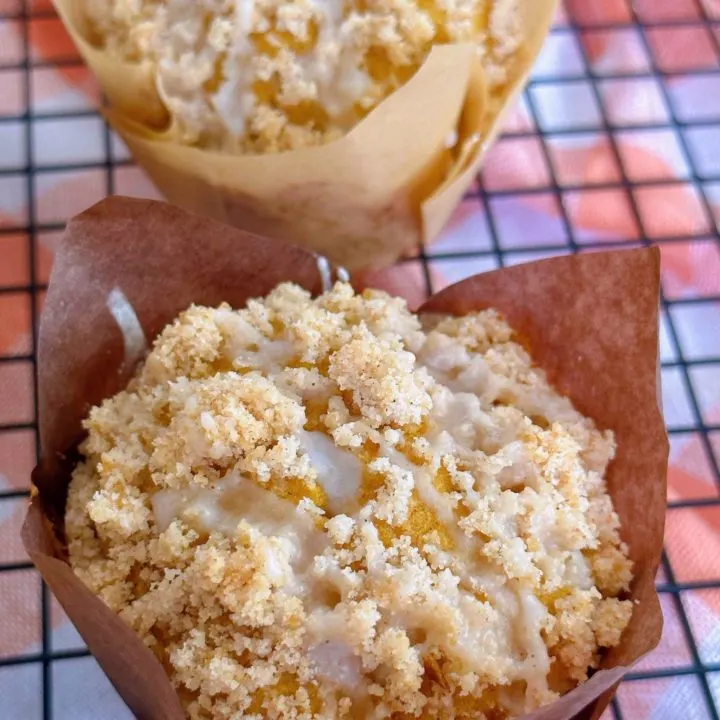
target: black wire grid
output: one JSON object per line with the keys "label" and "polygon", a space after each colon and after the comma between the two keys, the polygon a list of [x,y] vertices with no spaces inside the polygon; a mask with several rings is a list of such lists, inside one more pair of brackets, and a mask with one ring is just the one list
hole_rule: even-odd
{"label": "black wire grid", "polygon": [[[720,237],[710,195],[720,176],[708,173],[690,140],[691,134],[720,132],[720,4],[714,12],[711,0],[679,0],[670,16],[653,17],[651,0],[623,5],[620,0],[617,21],[582,25],[572,19],[558,22],[549,42],[572,42],[577,50],[577,68],[546,75],[536,72],[523,97],[530,122],[529,128],[509,131],[499,143],[526,140],[536,143],[547,170],[548,181],[532,187],[493,189],[482,175],[464,203],[481,203],[490,241],[481,249],[456,252],[420,248],[416,257],[403,260],[420,268],[428,293],[432,292],[436,269],[463,264],[465,275],[532,257],[612,247],[626,247],[656,243],[664,249],[696,242],[712,247],[720,260]],[[22,181],[27,199],[27,223],[16,226],[0,225],[0,279],[2,275],[4,243],[21,238],[28,265],[25,278],[0,285],[0,300],[21,297],[27,300],[31,341],[24,351],[0,357],[0,472],[8,459],[31,448],[28,468],[38,453],[37,402],[34,373],[37,325],[47,274],[39,256],[38,239],[62,231],[64,217],[52,222],[38,216],[37,190],[49,174],[94,171],[103,177],[97,196],[126,191],[122,175],[133,166],[107,128],[102,126],[103,157],[99,161],[44,164],[33,129],[41,121],[79,121],[98,118],[96,112],[85,107],[47,113],[34,109],[34,77],[46,70],[82,67],[74,50],[48,60],[36,57],[32,49],[33,33],[62,32],[49,3],[38,0],[0,0],[0,28],[12,26],[21,32],[20,60],[4,63],[0,48],[0,72],[17,76],[21,112],[8,111],[8,99],[0,96],[0,129],[21,126],[21,164],[6,170],[0,157],[0,182],[9,178]],[[701,625],[690,611],[693,597],[720,596],[720,575],[685,579],[683,559],[665,551],[658,586],[666,615],[683,637],[675,639],[684,662],[649,659],[627,677],[608,715],[619,720],[637,717],[626,703],[633,698],[633,709],[646,693],[652,705],[663,684],[684,677],[675,706],[649,711],[644,717],[720,718],[720,639],[708,652]],[[720,308],[720,294],[668,298],[663,292],[662,305],[666,351],[662,364],[663,378],[687,399],[683,416],[668,428],[672,439],[693,438],[710,481],[706,492],[669,502],[668,525],[680,519],[683,513],[705,513],[711,520],[720,518],[720,425],[710,422],[698,392],[701,382],[720,382],[720,353],[716,349],[700,357],[683,349],[682,314]],[[27,622],[39,623],[38,647],[18,655],[0,649],[0,675],[16,672],[11,684],[28,683],[37,700],[32,716],[46,720],[77,717],[77,712],[66,713],[64,698],[58,699],[74,664],[93,662],[79,639],[57,640],[51,632],[62,614],[21,550],[11,557],[0,547],[0,605],[19,583],[36,583],[40,597],[36,607],[29,601]],[[567,205],[570,196],[589,190],[612,191],[623,197],[639,234],[606,242],[585,242],[579,234]],[[658,237],[647,228],[651,221],[638,199],[645,189],[685,186],[693,190],[708,226],[696,236]],[[672,133],[688,171],[684,178],[635,179],[628,170],[619,140],[626,132],[659,131]],[[530,195],[552,200],[559,210],[563,244],[532,237],[532,244],[507,246],[503,238],[501,201]],[[553,150],[556,140],[602,136],[619,171],[617,179],[592,185],[567,182],[558,171]],[[654,82],[665,110],[664,117],[630,125],[608,112],[603,96],[613,82]],[[587,125],[559,125],[545,117],[541,105],[543,88],[580,87],[598,111],[597,120]],[[647,61],[641,69],[604,72],[593,64],[586,49],[592,38],[631,35]],[[674,71],[658,53],[658,41],[666,31],[685,31],[711,49],[712,61],[689,70]],[[689,77],[707,83],[709,108],[683,109],[673,94],[672,79]],[[27,479],[0,493],[0,519],[13,512],[19,517],[28,493]],[[33,399],[26,412],[13,406],[13,388],[22,384],[27,377]],[[130,717],[115,700],[104,708],[88,706],[86,717]],[[13,714],[12,700],[3,699],[0,683],[0,716],[32,720],[27,710]],[[702,381],[703,371],[716,372],[715,380]],[[4,319],[0,308],[0,340]]]}

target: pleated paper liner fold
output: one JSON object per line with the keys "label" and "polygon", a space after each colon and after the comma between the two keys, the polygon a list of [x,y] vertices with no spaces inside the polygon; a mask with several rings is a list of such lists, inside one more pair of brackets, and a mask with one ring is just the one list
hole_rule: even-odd
{"label": "pleated paper liner fold", "polygon": [[[320,147],[271,155],[234,155],[182,145],[177,139],[153,81],[151,64],[118,61],[92,42],[92,32],[85,21],[82,8],[84,0],[53,0],[55,7],[88,65],[98,78],[110,104],[105,115],[166,199],[184,208],[248,231],[279,237],[322,254],[351,270],[382,268],[421,242],[430,243],[439,233],[477,173],[488,146],[497,133],[505,110],[521,89],[540,50],[556,10],[558,0],[528,0],[522,4],[522,43],[510,71],[510,79],[501,92],[489,97],[476,46],[469,44],[435,46],[415,77],[381,103],[342,139]],[[449,137],[458,139],[450,148]]]}
{"label": "pleated paper liner fold", "polygon": [[[34,492],[22,536],[30,557],[126,703],[143,720],[179,720],[184,714],[163,668],[134,632],[82,584],[67,563],[63,518],[68,485],[82,431],[81,423],[91,407],[124,388],[145,350],[165,325],[192,303],[216,306],[224,301],[241,308],[250,297],[264,296],[281,281],[292,281],[317,294],[323,286],[317,258],[305,250],[227,227],[163,203],[112,197],[70,221],[55,259],[39,332],[38,385],[42,458],[33,473]],[[662,546],[668,445],[658,402],[658,323],[659,251],[633,250],[552,259],[483,274],[452,286],[429,300],[421,312],[462,314],[492,306],[503,312],[558,389],[570,397],[579,410],[616,434],[618,450],[606,477],[635,566],[631,598],[637,603],[620,645],[608,653],[590,680],[553,704],[531,715],[534,720],[568,720],[581,711],[584,717],[597,717],[607,702],[607,691],[660,640],[662,619],[654,582]]]}

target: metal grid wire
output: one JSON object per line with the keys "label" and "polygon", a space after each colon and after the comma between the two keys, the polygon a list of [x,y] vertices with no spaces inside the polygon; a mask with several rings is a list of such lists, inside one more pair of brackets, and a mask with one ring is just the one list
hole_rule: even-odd
{"label": "metal grid wire", "polygon": [[[685,131],[720,127],[720,115],[691,117],[679,110],[667,82],[677,76],[704,78],[720,77],[720,14],[713,16],[701,0],[688,0],[671,20],[652,20],[638,7],[644,3],[628,4],[623,17],[616,22],[581,26],[571,20],[554,27],[553,39],[573,37],[579,51],[579,70],[548,76],[535,74],[523,97],[532,128],[509,132],[504,139],[537,141],[548,172],[548,181],[536,187],[492,189],[482,175],[464,203],[480,202],[486,218],[490,241],[489,248],[449,253],[420,247],[417,256],[400,261],[420,267],[428,293],[433,291],[433,269],[447,262],[464,262],[499,267],[531,256],[649,244],[648,214],[638,201],[639,193],[648,188],[689,186],[695,191],[709,229],[695,239],[682,236],[653,239],[663,248],[690,241],[720,244],[708,188],[720,178],[701,171]],[[25,165],[12,171],[0,169],[0,177],[22,174],[26,187],[28,224],[0,227],[0,236],[22,235],[27,237],[27,283],[0,285],[0,296],[28,296],[32,340],[27,352],[0,357],[0,371],[11,366],[36,369],[37,321],[45,287],[37,264],[38,238],[41,234],[61,230],[64,223],[39,221],[36,205],[36,189],[44,174],[65,171],[102,170],[105,194],[113,194],[117,169],[130,166],[132,161],[117,156],[110,131],[105,126],[102,142],[105,156],[98,162],[46,164],[38,160],[32,126],[36,121],[95,118],[97,113],[85,109],[65,112],[39,113],[34,109],[31,73],[44,68],[72,68],[80,66],[76,56],[44,60],[33,56],[30,39],[34,23],[53,22],[54,14],[45,2],[12,0],[9,11],[0,14],[0,23],[14,23],[22,29],[22,56],[19,61],[0,65],[0,72],[17,71],[21,76],[22,112],[3,116],[3,100],[0,96],[0,124],[23,123]],[[669,502],[669,518],[688,509],[720,509],[720,468],[712,443],[720,425],[707,422],[692,373],[701,366],[718,367],[720,356],[716,354],[698,359],[686,357],[676,317],[684,306],[720,303],[720,295],[669,299],[663,293],[662,304],[665,327],[674,350],[674,359],[663,361],[662,369],[676,377],[689,403],[688,422],[668,428],[671,436],[693,434],[698,440],[715,482],[712,495]],[[680,666],[638,670],[624,680],[628,684],[658,681],[678,676],[692,677],[699,687],[693,717],[719,718],[719,709],[713,699],[712,673],[720,673],[720,664],[702,657],[686,601],[690,592],[720,590],[720,576],[693,582],[677,581],[683,575],[666,551],[657,588],[671,603],[664,608],[676,614],[688,649],[689,662]],[[635,237],[600,243],[580,240],[567,201],[571,194],[589,190],[620,192],[639,232]],[[505,246],[499,225],[503,217],[492,208],[500,200],[531,195],[551,198],[559,210],[564,245],[555,243]],[[624,131],[656,131],[673,132],[688,170],[686,178],[637,180],[629,176],[619,140]],[[564,182],[556,171],[552,145],[556,140],[591,133],[605,136],[620,175],[614,180],[591,185]],[[59,650],[51,646],[51,600],[45,585],[40,585],[41,641],[37,651],[21,655],[0,657],[0,669],[30,665],[40,668],[42,696],[37,712],[45,720],[53,719],[53,675],[57,665],[89,655],[83,647]],[[609,82],[655,81],[667,112],[664,120],[627,124],[609,114],[603,96]],[[678,26],[704,35],[716,57],[713,66],[677,72],[659,65],[652,35]],[[594,69],[585,46],[594,35],[629,31],[637,36],[650,65],[641,71],[607,73]],[[554,88],[564,84],[581,87],[598,111],[597,121],[586,125],[554,126],[543,115],[541,104],[543,88]],[[33,392],[32,420],[0,424],[0,436],[24,432],[33,434],[36,457],[38,452],[37,393]],[[29,561],[0,563],[0,579],[33,571]],[[0,504],[27,497],[27,489],[0,490]],[[629,717],[623,710],[622,690],[610,713],[618,720]]]}

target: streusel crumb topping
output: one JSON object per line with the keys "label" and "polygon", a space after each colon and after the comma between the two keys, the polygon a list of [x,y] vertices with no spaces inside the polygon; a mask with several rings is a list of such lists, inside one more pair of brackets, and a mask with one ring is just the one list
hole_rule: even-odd
{"label": "streusel crumb topping", "polygon": [[184,142],[236,152],[276,152],[321,144],[343,135],[382,100],[413,76],[435,44],[471,42],[477,45],[492,94],[497,95],[516,74],[515,63],[521,43],[521,14],[524,0],[84,0],[93,38],[114,56],[131,61],[152,61],[156,86]]}
{"label": "streusel crumb topping", "polygon": [[67,502],[66,527],[71,563],[80,578],[132,627],[162,662],[192,720],[228,718],[502,718],[519,716],[549,702],[587,678],[603,649],[617,645],[633,610],[627,594],[632,569],[603,476],[616,448],[611,431],[600,431],[550,386],[503,318],[492,309],[463,317],[417,318],[402,301],[375,290],[357,294],[341,282],[317,299],[291,283],[278,286],[267,298],[252,300],[240,310],[191,306],[161,333],[127,389],[92,410],[85,424],[84,461],[75,469]]}

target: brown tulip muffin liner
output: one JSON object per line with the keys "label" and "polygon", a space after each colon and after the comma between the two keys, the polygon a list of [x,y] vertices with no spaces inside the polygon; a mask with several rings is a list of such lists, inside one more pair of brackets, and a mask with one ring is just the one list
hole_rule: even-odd
{"label": "brown tulip muffin liner", "polygon": [[[104,201],[70,221],[55,260],[39,333],[39,414],[42,460],[33,472],[33,495],[22,536],[30,557],[128,706],[141,720],[176,720],[184,717],[180,702],[160,663],[137,635],[78,579],[68,563],[63,528],[67,490],[84,419],[91,407],[124,388],[146,349],[163,327],[192,303],[215,306],[225,301],[239,308],[251,297],[264,296],[282,281],[292,281],[317,294],[327,279],[327,267],[305,250],[233,229],[163,203],[114,197]],[[654,582],[661,554],[665,509],[668,444],[659,402],[658,367],[659,250],[645,249],[559,257],[479,275],[449,287],[431,298],[419,312],[463,314],[492,306],[502,312],[528,347],[535,362],[547,372],[550,382],[601,428],[614,430],[618,451],[605,477],[635,569],[630,596],[636,604],[620,644],[607,653],[589,681],[529,716],[533,720],[568,720],[574,717],[597,718],[605,708],[617,683],[633,664],[658,645],[663,621]]]}

